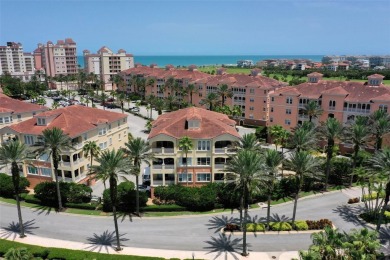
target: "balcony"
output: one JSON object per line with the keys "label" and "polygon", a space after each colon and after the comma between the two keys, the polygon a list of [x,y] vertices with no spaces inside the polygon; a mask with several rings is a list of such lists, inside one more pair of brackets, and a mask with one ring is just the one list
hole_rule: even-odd
{"label": "balcony", "polygon": [[234,153],[230,148],[226,147],[224,148],[214,148],[214,153],[217,154],[229,154]]}
{"label": "balcony", "polygon": [[223,169],[225,166],[225,164],[214,164],[214,168],[217,169]]}
{"label": "balcony", "polygon": [[60,165],[63,166],[65,166],[70,167],[71,163],[70,162],[60,161]]}
{"label": "balcony", "polygon": [[299,113],[298,118],[303,119],[309,119],[309,116],[308,115],[300,114]]}
{"label": "balcony", "polygon": [[158,154],[173,154],[174,152],[174,148],[166,148],[163,147],[159,148],[152,148],[152,152]]}
{"label": "balcony", "polygon": [[352,112],[365,114],[369,114],[370,112],[370,110],[365,109],[349,108],[344,108],[343,111],[346,112]]}
{"label": "balcony", "polygon": [[153,180],[152,183],[152,185],[163,185],[163,180]]}

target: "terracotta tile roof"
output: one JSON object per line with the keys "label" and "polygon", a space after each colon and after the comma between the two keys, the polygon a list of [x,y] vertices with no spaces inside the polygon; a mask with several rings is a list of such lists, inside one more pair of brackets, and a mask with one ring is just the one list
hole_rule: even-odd
{"label": "terracotta tile roof", "polygon": [[35,112],[48,110],[48,108],[47,107],[31,103],[24,102],[16,99],[11,98],[5,95],[0,93],[0,112],[11,112],[16,113],[31,112],[35,111]]}
{"label": "terracotta tile roof", "polygon": [[[240,137],[235,128],[236,122],[230,119],[226,115],[201,108],[194,107],[190,107],[159,116],[158,119],[153,122],[153,126],[148,138],[149,139],[161,134],[164,134],[179,139],[184,136],[196,139],[209,139],[225,134],[229,134],[238,138]],[[186,121],[189,119],[196,119],[200,120],[200,127],[197,129],[185,129]]]}
{"label": "terracotta tile roof", "polygon": [[380,74],[374,74],[367,77],[368,78],[382,78],[382,79],[386,77]]}
{"label": "terracotta tile roof", "polygon": [[312,72],[314,73],[307,74],[307,76],[323,76],[323,74],[316,72]]}
{"label": "terracotta tile roof", "polygon": [[[9,128],[17,132],[22,133],[36,135],[40,135],[44,129],[57,127],[61,129],[72,138],[80,135],[97,127],[97,125],[104,123],[111,123],[127,117],[127,115],[83,106],[74,105],[67,107],[40,113],[33,118],[20,123],[9,126]],[[36,117],[53,117],[52,121],[46,126],[38,126]]]}

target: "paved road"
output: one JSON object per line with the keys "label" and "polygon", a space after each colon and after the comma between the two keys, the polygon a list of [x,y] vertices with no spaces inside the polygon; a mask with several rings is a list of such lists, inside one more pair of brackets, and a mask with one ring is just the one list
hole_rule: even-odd
{"label": "paved road", "polygon": [[[119,229],[125,239],[124,245],[142,248],[170,249],[181,250],[193,250],[202,251],[206,245],[204,241],[210,241],[211,236],[217,236],[214,230],[207,226],[213,217],[222,217],[222,213],[214,216],[202,216],[159,218],[135,218],[131,221],[127,218],[120,220]],[[24,221],[34,221],[32,232],[37,236],[74,241],[86,243],[88,238],[98,235],[102,235],[105,230],[114,231],[112,217],[91,217],[52,212],[48,214],[33,209],[23,208]],[[345,204],[349,196],[343,192],[338,192],[300,200],[298,206],[297,219],[310,219],[317,220],[323,218],[330,218],[339,229],[349,230],[360,226],[356,219],[349,217],[351,208]],[[285,251],[294,251],[308,248],[311,242],[310,234],[274,235],[257,235],[249,234],[248,239],[252,250],[260,252]],[[0,227],[5,228],[18,219],[14,205],[0,204]],[[273,207],[271,212],[289,217],[292,215],[293,203]],[[265,217],[266,209],[257,209],[250,212],[252,216]],[[237,213],[231,214],[229,210],[223,215],[229,217],[238,217]]]}

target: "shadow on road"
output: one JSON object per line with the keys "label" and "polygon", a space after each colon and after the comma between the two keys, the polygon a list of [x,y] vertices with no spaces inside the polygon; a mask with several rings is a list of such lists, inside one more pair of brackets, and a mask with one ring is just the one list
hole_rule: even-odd
{"label": "shadow on road", "polygon": [[346,205],[342,205],[340,206],[339,206],[335,209],[333,209],[333,212],[338,214],[344,221],[352,223],[357,226],[363,226],[369,228],[364,220],[363,220],[358,217],[363,211],[363,207],[361,206],[354,207]]}
{"label": "shadow on road", "polygon": [[[242,238],[237,238],[231,239],[231,235],[227,236],[224,234],[219,234],[219,236],[217,237],[211,237],[211,241],[205,241],[208,245],[210,245],[203,248],[209,251],[207,254],[212,254],[216,256],[212,259],[216,259],[223,254],[224,254],[224,259],[228,259],[229,254],[232,258],[236,260],[240,259],[235,254],[239,254],[243,247],[242,243],[241,245]],[[250,244],[247,244],[248,249],[249,248]]]}
{"label": "shadow on road", "polygon": [[[85,249],[92,251],[96,251],[100,253],[103,249],[104,250],[108,253],[109,253],[109,248],[115,250],[116,246],[116,240],[115,231],[111,232],[107,230],[100,235],[95,234],[94,232],[93,237],[88,237],[87,240],[89,245]],[[122,237],[125,235],[127,234],[120,234],[120,242],[122,242],[123,242],[130,240]],[[122,246],[124,245],[121,243],[121,247]]]}
{"label": "shadow on road", "polygon": [[239,224],[239,220],[240,219],[231,217],[229,219],[228,217],[223,215],[223,216],[220,217],[216,216],[212,217],[212,219],[210,219],[208,224],[205,225],[209,227],[207,228],[210,230],[214,230],[215,233],[219,232],[222,228],[225,228],[227,224],[234,224],[238,225]]}
{"label": "shadow on road", "polygon": [[56,213],[57,212],[56,208],[55,208],[48,206],[41,205],[37,205],[33,207],[34,210],[33,211],[39,215],[43,214],[44,213],[46,214],[44,215],[49,215],[52,211],[53,209]]}
{"label": "shadow on road", "polygon": [[[13,240],[20,234],[20,227],[19,222],[11,222],[8,226],[3,229],[5,230],[0,233],[0,237],[4,239],[9,239],[11,236]],[[40,228],[36,226],[34,226],[35,222],[34,218],[33,220],[27,221],[23,223],[25,234],[28,235],[26,234],[34,235],[33,230]]]}

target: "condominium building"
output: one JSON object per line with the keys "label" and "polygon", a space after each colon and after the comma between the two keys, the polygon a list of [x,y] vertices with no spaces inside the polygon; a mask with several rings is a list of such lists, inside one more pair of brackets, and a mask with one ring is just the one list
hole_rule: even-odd
{"label": "condominium building", "polygon": [[[211,75],[198,71],[194,65],[188,67],[188,69],[174,69],[173,66],[166,66],[165,69],[159,68],[155,65],[147,66],[140,66],[136,65],[137,67],[121,72],[127,83],[127,91],[135,91],[132,78],[135,77],[146,78],[148,83],[150,79],[154,79],[153,84],[146,84],[145,89],[146,95],[154,95],[160,98],[176,95],[176,98],[191,102],[192,98],[192,104],[196,106],[201,106],[201,100],[205,98],[210,92],[217,92],[222,85],[227,85],[233,94],[232,98],[226,98],[225,105],[242,107],[242,114],[238,118],[239,124],[261,125],[265,125],[268,119],[269,101],[269,94],[274,92],[277,89],[287,85],[286,83],[265,77],[260,75],[260,70],[256,69],[252,70],[250,75],[238,74],[227,74],[223,68],[219,68],[216,75]],[[188,92],[184,97],[174,91],[170,88],[165,87],[166,81],[173,77],[176,83],[185,89],[191,84],[195,85],[195,89],[192,93]]]}
{"label": "condominium building", "polygon": [[54,77],[60,75],[67,75],[76,74],[78,70],[78,65],[76,47],[76,43],[70,38],[63,40],[58,40],[56,45],[52,43],[54,42],[49,41],[45,44],[38,44],[38,48],[34,51],[35,63],[35,69],[44,69],[47,76]]}
{"label": "condominium building", "polygon": [[112,50],[105,46],[104,46],[98,50],[97,54],[91,54],[90,51],[86,50],[83,51],[84,59],[85,69],[87,73],[93,73],[100,76],[100,80],[104,81],[105,90],[113,90],[115,87],[112,81],[113,76],[124,70],[134,67],[134,58],[132,54],[127,54],[125,50],[121,49],[115,54]]}
{"label": "condominium building", "polygon": [[[225,115],[207,110],[202,108],[190,107],[159,116],[153,123],[152,129],[148,137],[155,158],[152,163],[150,171],[152,191],[154,187],[161,185],[176,184],[187,184],[193,186],[201,185],[212,182],[223,182],[225,178],[224,168],[229,156],[233,153],[229,148],[234,142],[238,141],[240,137],[235,127],[236,123]],[[185,136],[189,137],[192,143],[192,148],[187,155],[184,152],[179,146],[180,139]],[[188,168],[187,174],[186,167]]]}
{"label": "condominium building", "polygon": [[286,130],[291,130],[305,121],[309,120],[308,116],[304,114],[304,106],[310,101],[316,101],[323,111],[322,115],[318,119],[313,117],[313,122],[317,124],[320,121],[325,121],[328,117],[332,117],[336,118],[345,125],[352,123],[358,115],[363,116],[367,116],[375,111],[383,108],[386,112],[390,106],[390,87],[382,85],[384,76],[377,74],[369,76],[367,82],[338,81],[322,80],[323,74],[315,72],[308,75],[308,82],[297,85],[281,88],[270,94],[271,101],[270,104],[269,121],[268,125],[282,125]]}
{"label": "condominium building", "polygon": [[34,63],[34,57],[31,53],[27,53],[23,51],[23,47],[21,43],[7,42],[6,46],[0,46],[0,75],[7,73],[14,77],[18,77],[23,81],[29,81],[35,72]]}
{"label": "condominium building", "polygon": [[56,127],[60,129],[71,138],[73,149],[66,150],[60,156],[61,158],[57,174],[54,172],[52,161],[48,154],[44,154],[25,165],[23,171],[33,187],[40,182],[54,180],[56,174],[61,181],[84,183],[90,178],[87,174],[90,166],[90,157],[86,157],[83,151],[83,147],[86,141],[95,141],[102,150],[109,149],[118,149],[125,146],[124,145],[127,140],[128,129],[127,116],[123,114],[82,106],[75,105],[45,112],[36,115],[30,119],[20,123],[5,127],[2,131],[11,133],[28,146],[35,146],[31,149],[37,149],[37,143],[42,139],[42,132],[46,129],[50,129]]}
{"label": "condominium building", "polygon": [[31,103],[24,102],[19,100],[13,99],[3,94],[0,88],[0,146],[5,142],[7,142],[14,137],[10,132],[4,131],[2,129],[8,126],[22,122],[32,118],[35,115],[48,110],[48,108],[43,106]]}

